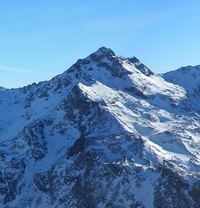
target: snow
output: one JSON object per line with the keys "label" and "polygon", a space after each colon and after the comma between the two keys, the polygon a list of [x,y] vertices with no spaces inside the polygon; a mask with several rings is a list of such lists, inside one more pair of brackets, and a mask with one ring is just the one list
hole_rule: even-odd
{"label": "snow", "polygon": [[[143,71],[138,67],[141,62],[130,62],[130,58],[116,56],[110,49],[100,48],[97,52],[78,62],[67,71],[51,80],[24,88],[10,90],[0,88],[0,154],[6,155],[4,160],[0,161],[0,168],[4,170],[13,158],[18,159],[23,159],[26,163],[25,173],[19,181],[22,187],[22,193],[9,205],[18,204],[21,200],[28,204],[24,198],[34,195],[42,201],[41,207],[46,207],[50,202],[47,194],[38,191],[33,179],[35,174],[42,174],[54,170],[58,175],[58,184],[63,184],[61,188],[65,189],[65,183],[59,182],[64,180],[62,176],[66,173],[66,167],[70,166],[72,174],[78,170],[80,174],[84,174],[84,166],[79,170],[73,168],[77,158],[67,158],[67,152],[83,134],[83,126],[87,131],[87,151],[95,152],[100,163],[95,174],[99,174],[98,170],[111,164],[118,165],[126,170],[130,170],[130,175],[115,177],[109,184],[104,177],[101,184],[106,192],[108,185],[119,194],[119,199],[124,202],[125,207],[128,207],[130,202],[124,198],[123,191],[129,190],[135,201],[140,203],[149,208],[153,208],[154,194],[154,185],[160,176],[156,169],[158,165],[162,165],[166,161],[170,162],[178,171],[182,171],[188,176],[199,173],[200,155],[200,121],[199,112],[193,107],[198,106],[198,97],[192,97],[198,94],[199,84],[199,79],[194,77],[200,77],[199,67],[191,67],[166,74],[162,76],[153,73],[145,74],[146,66]],[[89,115],[85,115],[81,105],[73,106],[70,99],[78,99],[78,95],[72,91],[76,86],[87,103],[92,103],[91,109],[88,109]],[[44,150],[44,157],[37,160],[30,156],[32,148],[38,148]],[[34,144],[26,138],[31,136],[31,132],[34,136],[33,140],[39,140]],[[124,186],[120,185],[124,176],[129,182]],[[114,192],[108,192],[106,199],[111,200]],[[37,202],[36,198],[29,206],[34,207]],[[137,186],[137,177],[141,177],[140,186]],[[73,183],[67,187],[69,192],[73,188]],[[104,207],[104,203],[99,203],[97,207]],[[37,126],[40,121],[45,126]],[[59,190],[58,196],[64,193]]]}

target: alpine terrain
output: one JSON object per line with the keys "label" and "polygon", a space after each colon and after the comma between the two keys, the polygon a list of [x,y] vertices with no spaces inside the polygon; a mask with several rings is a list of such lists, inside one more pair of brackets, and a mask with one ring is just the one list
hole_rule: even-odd
{"label": "alpine terrain", "polygon": [[0,88],[0,208],[6,208],[145,208],[200,208],[200,66],[193,67],[189,66],[161,75],[156,74],[134,57],[128,58],[118,56],[110,49],[103,47],[84,59],[80,59],[71,67],[62,74],[55,77],[51,80],[16,89],[10,89]]}

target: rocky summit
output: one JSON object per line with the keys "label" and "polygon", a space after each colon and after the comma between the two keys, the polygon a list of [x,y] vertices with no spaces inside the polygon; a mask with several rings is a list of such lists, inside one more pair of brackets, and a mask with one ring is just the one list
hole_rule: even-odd
{"label": "rocky summit", "polygon": [[0,207],[5,208],[134,208],[200,208],[200,67],[183,67],[177,70],[160,75],[154,73],[135,57],[126,58],[115,54],[112,50],[103,47],[84,59],[79,60],[62,74],[55,77],[51,80],[16,89],[10,89],[0,88]]}

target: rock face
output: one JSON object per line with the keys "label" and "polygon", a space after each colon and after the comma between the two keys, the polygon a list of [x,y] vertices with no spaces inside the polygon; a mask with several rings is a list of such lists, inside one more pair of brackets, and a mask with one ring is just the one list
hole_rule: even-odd
{"label": "rock face", "polygon": [[62,207],[77,208],[81,207],[88,208],[102,207],[111,208],[121,208],[125,207],[136,208],[200,208],[200,202],[200,152],[200,139],[199,88],[200,82],[197,67],[182,68],[176,71],[165,74],[161,76],[154,73],[143,64],[136,57],[126,58],[117,55],[111,50],[103,47],[86,58],[80,60],[62,74],[49,81],[17,89],[0,89],[0,207],[11,208],[42,208],[47,207],[58,208]]}

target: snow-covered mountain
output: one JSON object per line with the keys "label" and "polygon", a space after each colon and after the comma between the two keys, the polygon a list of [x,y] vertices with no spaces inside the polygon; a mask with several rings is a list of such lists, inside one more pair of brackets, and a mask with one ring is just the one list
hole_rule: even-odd
{"label": "snow-covered mountain", "polygon": [[127,58],[116,56],[112,50],[103,47],[84,59],[80,60],[62,74],[48,81],[17,89],[0,89],[0,207],[11,208],[60,207],[74,208],[78,207],[89,208],[121,208],[125,207],[138,208],[200,208],[200,202],[200,127],[200,117],[198,105],[200,77],[198,68],[187,67],[160,76],[154,73],[135,57]]}
{"label": "snow-covered mountain", "polygon": [[185,67],[182,67],[179,69],[178,70],[169,72],[164,74],[163,77],[168,81],[181,86],[186,90],[187,94],[187,98],[184,102],[184,105],[187,106],[194,108],[199,112],[200,112],[200,108],[199,104],[200,100],[200,66],[189,66]]}

